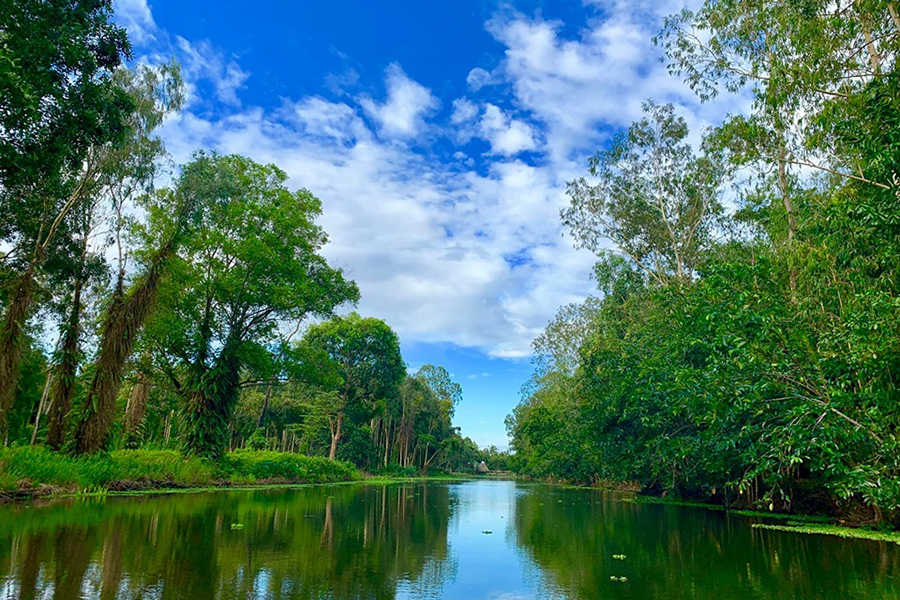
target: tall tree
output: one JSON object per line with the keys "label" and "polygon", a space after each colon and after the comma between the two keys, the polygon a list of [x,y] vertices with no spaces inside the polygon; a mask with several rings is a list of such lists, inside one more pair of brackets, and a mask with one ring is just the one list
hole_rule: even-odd
{"label": "tall tree", "polygon": [[[67,313],[61,328],[61,341],[49,404],[48,445],[55,449],[61,448],[65,440],[67,418],[76,390],[75,382],[81,356],[80,342],[82,313],[84,309],[82,296],[86,286],[106,273],[103,254],[107,244],[97,244],[95,230],[98,225],[108,223],[115,236],[106,236],[104,241],[116,243],[118,260],[112,304],[119,303],[123,292],[126,258],[123,254],[122,229],[126,221],[123,210],[138,195],[151,192],[161,159],[166,155],[161,141],[155,134],[155,130],[166,116],[180,108],[182,97],[182,84],[177,64],[172,63],[154,67],[140,66],[132,70],[121,68],[115,74],[115,81],[131,95],[136,109],[127,117],[128,131],[126,137],[117,144],[91,149],[99,171],[92,192],[69,215],[79,221],[70,228],[78,239],[79,251],[72,259],[66,283],[71,282],[72,293],[66,304]],[[89,253],[91,244],[101,247]]]}
{"label": "tall tree", "polygon": [[[179,393],[183,399],[187,448],[199,456],[218,457],[227,446],[227,429],[233,412],[243,371],[272,373],[271,364],[281,353],[279,324],[300,321],[309,316],[327,317],[338,305],[358,300],[357,286],[345,278],[341,270],[330,267],[319,253],[328,236],[315,222],[321,211],[321,202],[305,188],[293,193],[284,186],[288,175],[273,165],[262,165],[240,156],[199,155],[180,180],[177,193],[195,196],[199,210],[188,241],[172,264],[172,274],[162,291],[161,308],[149,333],[173,365]],[[163,210],[153,212],[151,224],[169,219]]]}
{"label": "tall tree", "polygon": [[130,53],[124,29],[111,23],[112,1],[99,0],[36,2],[28,0],[12,0],[0,6],[0,215],[0,237],[14,249],[3,258],[10,277],[5,282],[7,300],[0,328],[0,437],[5,437],[5,418],[14,400],[23,328],[32,308],[39,272],[52,252],[65,252],[66,217],[84,198],[95,184],[98,173],[90,149],[117,143],[125,136],[127,115],[133,110],[133,99],[114,81],[113,72]]}

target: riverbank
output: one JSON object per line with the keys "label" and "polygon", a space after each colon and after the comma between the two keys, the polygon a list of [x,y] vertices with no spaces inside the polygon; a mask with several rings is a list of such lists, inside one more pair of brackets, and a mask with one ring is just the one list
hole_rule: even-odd
{"label": "riverbank", "polygon": [[64,496],[121,496],[184,493],[234,488],[239,489],[265,489],[315,484],[358,483],[384,484],[429,481],[458,481],[474,479],[475,475],[447,474],[419,476],[372,475],[359,471],[350,463],[290,453],[242,450],[228,453],[219,462],[185,456],[174,450],[124,450],[78,458],[48,450],[42,447],[0,448],[0,502]]}
{"label": "riverbank", "polygon": [[74,494],[127,493],[168,490],[248,486],[268,484],[328,483],[363,479],[362,474],[349,463],[287,453],[263,451],[239,451],[228,453],[219,461],[184,456],[174,450],[123,450],[83,457],[74,457],[38,447],[13,447],[0,450],[0,499],[7,500]]}

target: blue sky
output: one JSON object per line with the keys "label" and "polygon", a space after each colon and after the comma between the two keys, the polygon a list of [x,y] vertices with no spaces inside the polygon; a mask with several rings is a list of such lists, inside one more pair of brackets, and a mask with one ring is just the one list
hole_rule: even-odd
{"label": "blue sky", "polygon": [[667,72],[650,40],[665,16],[683,8],[681,0],[535,1],[432,1],[352,2],[115,0],[117,19],[128,28],[138,62],[156,63],[175,57],[181,62],[189,93],[185,108],[166,122],[161,131],[174,161],[182,164],[196,148],[243,154],[284,168],[293,187],[306,187],[323,200],[322,225],[331,238],[323,253],[358,282],[362,293],[359,313],[384,319],[400,334],[405,358],[413,369],[428,362],[445,366],[465,388],[455,422],[481,445],[507,446],[503,419],[518,402],[520,386],[530,377],[530,343],[562,304],[579,301],[592,291],[589,275],[594,256],[574,249],[558,221],[567,181],[584,174],[587,158],[639,115],[642,100],[676,103],[695,131],[739,107],[740,98],[700,106],[686,86]]}

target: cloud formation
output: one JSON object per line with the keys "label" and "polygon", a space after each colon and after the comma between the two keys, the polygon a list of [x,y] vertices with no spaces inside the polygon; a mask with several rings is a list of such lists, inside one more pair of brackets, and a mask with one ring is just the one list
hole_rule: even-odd
{"label": "cloud formation", "polygon": [[387,136],[407,138],[414,137],[423,129],[425,116],[438,108],[440,102],[428,89],[407,76],[400,65],[392,63],[385,70],[386,99],[380,103],[368,97],[364,97],[359,101],[363,109],[377,124],[380,132]]}
{"label": "cloud formation", "polygon": [[[163,135],[175,159],[183,163],[196,148],[205,147],[277,164],[289,174],[291,186],[311,189],[324,203],[323,226],[331,238],[324,253],[358,282],[362,293],[360,312],[386,319],[405,341],[450,343],[478,349],[493,357],[516,358],[530,355],[530,342],[562,304],[581,300],[592,288],[588,275],[595,258],[585,251],[575,251],[561,228],[557,212],[566,203],[565,182],[584,173],[587,156],[608,139],[609,131],[626,126],[638,115],[642,99],[679,102],[692,124],[702,124],[729,107],[701,110],[686,87],[669,77],[649,39],[658,27],[658,17],[680,7],[640,1],[608,3],[568,38],[561,23],[504,10],[484,24],[499,46],[500,60],[491,72],[478,68],[468,71],[466,97],[441,99],[435,91],[410,77],[397,62],[384,68],[384,94],[353,95],[335,83],[333,97],[311,96],[284,99],[276,110],[242,105],[240,94],[250,76],[237,61],[206,41],[175,37],[174,47],[194,96],[185,111],[165,124]],[[123,23],[153,33],[153,19],[142,0],[121,0],[116,5]],[[199,83],[211,84],[212,94],[225,111],[200,111]]]}

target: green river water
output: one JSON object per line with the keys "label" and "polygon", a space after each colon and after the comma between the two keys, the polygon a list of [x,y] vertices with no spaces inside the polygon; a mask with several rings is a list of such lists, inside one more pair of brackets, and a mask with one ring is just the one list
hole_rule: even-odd
{"label": "green river water", "polygon": [[707,509],[630,503],[623,494],[503,481],[469,481],[457,483],[363,484],[191,493],[130,498],[64,499],[43,503],[0,506],[0,599],[117,599],[421,599],[434,598],[512,600],[527,599],[819,599],[900,598],[900,546],[891,543],[767,531],[750,527],[754,520]]}

